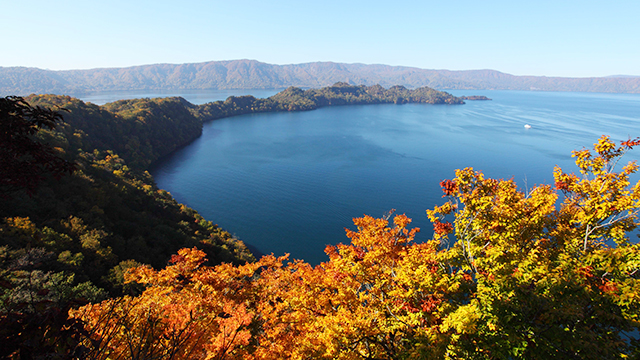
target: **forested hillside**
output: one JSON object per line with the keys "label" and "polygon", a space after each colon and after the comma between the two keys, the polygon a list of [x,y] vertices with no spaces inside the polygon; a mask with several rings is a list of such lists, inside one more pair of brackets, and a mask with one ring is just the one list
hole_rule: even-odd
{"label": "forested hillside", "polygon": [[196,106],[181,98],[167,98],[124,100],[100,106],[62,95],[31,95],[24,99],[14,97],[0,98],[1,131],[0,194],[0,349],[0,356],[19,355],[28,359],[34,352],[43,355],[70,350],[65,347],[69,340],[67,331],[74,326],[67,321],[66,312],[79,304],[125,294],[138,294],[143,287],[125,283],[124,276],[129,268],[145,265],[158,269],[163,267],[180,248],[196,248],[204,250],[210,265],[225,263],[239,265],[256,260],[243,243],[187,206],[180,204],[166,191],[158,189],[147,169],[153,163],[201,135],[203,121],[258,111],[298,111],[333,105],[420,102],[427,103],[460,104],[463,100],[428,88],[411,91],[402,87],[384,88],[337,84],[332,87],[318,90],[289,89],[271,98],[231,97],[225,101]]}
{"label": "forested hillside", "polygon": [[144,169],[152,162],[186,144],[202,134],[202,121],[196,118],[189,110],[193,105],[180,98],[168,98],[123,100],[99,106],[67,96],[42,95],[26,97],[27,101],[37,106],[66,108],[68,112],[64,113],[65,122],[57,127],[62,147],[65,151],[76,152],[79,148],[84,151],[103,150],[112,150],[127,160],[129,166]]}
{"label": "forested hillside", "polygon": [[[382,88],[338,84],[319,90],[288,89],[268,99],[236,97],[196,107],[179,98],[129,100],[98,106],[64,96],[37,96],[0,99],[2,165],[0,176],[0,356],[10,358],[143,359],[310,359],[488,359],[637,359],[640,354],[640,245],[629,238],[638,225],[640,185],[631,186],[629,179],[639,168],[634,162],[616,170],[620,157],[640,143],[639,138],[615,144],[604,135],[593,147],[574,152],[580,176],[555,168],[553,185],[537,185],[523,193],[512,180],[491,179],[470,168],[457,170],[454,178],[440,182],[446,200],[426,212],[433,225],[433,237],[425,243],[415,243],[411,220],[402,214],[378,219],[367,216],[353,220],[358,231],[346,230],[350,243],[326,247],[328,260],[317,266],[268,255],[256,261],[242,243],[156,187],[145,167],[199,135],[203,120],[252,112],[308,110],[323,106],[396,102],[462,103],[460,99],[429,89]],[[35,104],[54,106],[52,111]]]}
{"label": "forested hillside", "polygon": [[[123,276],[127,268],[145,263],[158,268],[166,265],[171,254],[186,246],[204,249],[214,264],[225,262],[240,264],[255,260],[244,244],[216,225],[202,218],[196,211],[178,203],[170,194],[157,188],[152,177],[145,170],[150,163],[200,135],[202,124],[180,99],[147,99],[119,102],[101,107],[65,96],[43,95],[25,99],[0,98],[2,167],[0,171],[0,347],[0,357],[19,354],[23,358],[31,358],[32,351],[50,353],[65,343],[66,310],[83,302],[101,300],[118,294],[135,292],[137,287],[125,286]],[[51,168],[60,162],[56,158],[72,164],[73,173],[52,172]],[[40,116],[49,110],[37,106],[51,107],[64,116],[56,121]]]}
{"label": "forested hillside", "polygon": [[195,211],[177,203],[168,193],[156,187],[152,178],[145,170],[150,163],[184,145],[201,134],[202,122],[190,113],[182,99],[146,99],[117,102],[101,107],[65,96],[31,96],[26,99],[32,106],[44,106],[59,109],[64,116],[54,129],[41,129],[37,134],[39,140],[50,145],[60,157],[76,164],[77,171],[60,179],[45,177],[35,193],[17,192],[6,193],[1,200],[0,217],[4,219],[2,241],[11,257],[20,256],[23,246],[43,248],[49,253],[52,269],[74,272],[78,281],[89,281],[109,290],[120,285],[105,276],[122,261],[131,260],[163,267],[171,253],[184,246],[207,246],[213,256],[212,261],[241,261],[252,259],[246,248],[221,229],[200,217]]}
{"label": "forested hillside", "polygon": [[536,76],[516,76],[493,70],[471,70],[465,71],[433,70],[399,66],[336,63],[324,62],[284,65],[267,64],[252,60],[235,60],[187,64],[165,64],[147,65],[124,68],[111,68],[55,71],[21,67],[0,67],[0,95],[43,93],[68,94],[80,94],[95,91],[128,90],[191,89],[280,89],[292,86],[304,88],[319,88],[339,82],[370,85],[380,84],[385,87],[401,85],[411,88],[417,88],[427,86],[438,89],[492,89],[632,93],[640,93],[640,77],[567,78]]}
{"label": "forested hillside", "polygon": [[573,152],[580,175],[553,168],[554,183],[537,185],[523,193],[512,180],[492,179],[471,168],[457,170],[453,179],[441,181],[444,203],[426,211],[433,227],[426,243],[413,242],[417,231],[405,215],[355,218],[356,231],[346,230],[349,243],[326,246],[327,261],[313,267],[302,260],[290,261],[287,256],[254,258],[243,243],[156,187],[146,167],[201,134],[202,121],[253,112],[311,110],[322,106],[419,102],[459,105],[463,100],[427,88],[410,91],[403,87],[357,86],[340,83],[316,91],[290,88],[265,100],[247,96],[196,106],[180,98],[127,100],[99,106],[68,97],[50,95],[0,98],[0,143],[0,358],[131,359],[311,359],[638,359],[640,355],[640,244],[630,238],[639,225],[640,185],[629,182],[639,168],[635,161],[617,169],[622,155],[640,145],[640,137],[616,144],[603,135],[592,148]]}

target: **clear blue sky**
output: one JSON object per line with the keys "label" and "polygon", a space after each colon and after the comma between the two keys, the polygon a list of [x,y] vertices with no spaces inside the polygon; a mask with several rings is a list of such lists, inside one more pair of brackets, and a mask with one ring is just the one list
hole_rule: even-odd
{"label": "clear blue sky", "polygon": [[640,0],[478,1],[373,1],[342,1],[194,0],[169,1],[125,0],[94,1],[88,0],[3,0],[0,9],[0,30],[4,38],[0,59],[0,66],[24,66],[55,70],[129,66],[162,63],[189,63],[219,60],[251,59],[274,64],[290,64],[320,61],[413,66],[418,68],[459,70],[478,69],[493,69],[517,75],[534,75],[584,77],[624,74],[640,76]]}

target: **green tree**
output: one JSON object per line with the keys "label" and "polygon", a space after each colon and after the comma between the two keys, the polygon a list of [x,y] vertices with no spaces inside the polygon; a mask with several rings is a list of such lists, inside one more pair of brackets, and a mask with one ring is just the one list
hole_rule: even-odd
{"label": "green tree", "polygon": [[35,136],[42,128],[55,129],[56,123],[62,120],[60,113],[50,109],[28,104],[23,98],[14,96],[0,98],[0,196],[6,197],[10,193],[17,190],[23,189],[32,194],[45,175],[49,173],[59,177],[66,173],[71,173],[75,169],[75,165],[59,157],[52,147],[37,140]]}

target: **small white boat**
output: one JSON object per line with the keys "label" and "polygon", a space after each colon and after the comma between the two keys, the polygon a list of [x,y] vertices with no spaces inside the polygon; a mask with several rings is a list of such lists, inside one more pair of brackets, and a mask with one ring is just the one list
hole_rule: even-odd
{"label": "small white boat", "polygon": [[524,127],[526,129],[530,129],[531,127],[531,125],[527,124],[525,124]]}

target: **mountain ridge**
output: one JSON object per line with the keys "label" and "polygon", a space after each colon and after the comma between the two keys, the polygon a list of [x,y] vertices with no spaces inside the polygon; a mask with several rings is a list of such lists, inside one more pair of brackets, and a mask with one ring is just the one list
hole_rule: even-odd
{"label": "mountain ridge", "polygon": [[381,85],[385,87],[400,85],[410,88],[429,87],[437,89],[570,91],[620,93],[640,93],[640,77],[623,75],[603,77],[577,78],[537,76],[517,76],[490,69],[472,70],[435,70],[404,66],[395,66],[380,64],[321,62],[281,65],[270,64],[252,60],[236,60],[214,61],[197,63],[140,65],[121,68],[100,68],[81,70],[47,70],[25,67],[0,67],[0,95],[19,95],[52,93],[73,95],[98,91],[135,90],[260,89],[276,89],[289,87],[314,88],[329,86],[337,82],[343,82],[355,85]]}

